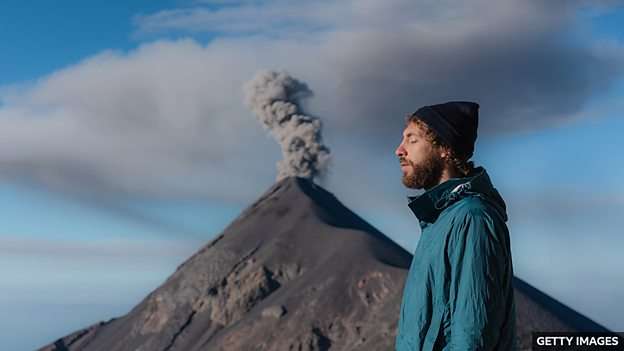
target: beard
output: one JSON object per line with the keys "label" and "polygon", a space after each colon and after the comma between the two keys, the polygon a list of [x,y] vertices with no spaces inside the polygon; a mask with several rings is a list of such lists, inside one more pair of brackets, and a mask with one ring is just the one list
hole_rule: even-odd
{"label": "beard", "polygon": [[421,164],[416,164],[409,160],[404,159],[404,162],[407,162],[412,169],[412,172],[404,174],[402,178],[402,182],[406,187],[414,189],[429,189],[438,184],[444,169],[444,160],[438,157],[432,152]]}

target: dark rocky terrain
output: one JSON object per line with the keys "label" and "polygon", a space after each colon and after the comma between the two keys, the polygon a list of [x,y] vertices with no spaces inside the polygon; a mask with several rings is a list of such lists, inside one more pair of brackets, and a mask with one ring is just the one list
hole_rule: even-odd
{"label": "dark rocky terrain", "polygon": [[[412,258],[410,254],[343,205],[329,192],[305,179],[291,177],[278,182],[249,207],[218,236],[178,267],[175,273],[126,315],[97,324],[62,338],[39,350],[136,351],[212,350],[393,350],[404,281]],[[605,329],[516,278],[517,323],[521,346],[528,351],[531,330],[603,330]]]}

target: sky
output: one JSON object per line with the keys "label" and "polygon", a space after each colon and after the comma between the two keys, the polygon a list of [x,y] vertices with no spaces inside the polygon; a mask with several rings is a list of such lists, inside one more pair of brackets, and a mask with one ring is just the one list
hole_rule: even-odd
{"label": "sky", "polygon": [[475,100],[482,106],[474,162],[485,167],[507,204],[515,275],[614,331],[623,330],[624,279],[620,271],[624,201],[623,111],[624,7],[615,1],[472,1],[354,0],[338,1],[224,0],[214,1],[64,1],[53,4],[3,0],[0,21],[0,212],[4,213],[0,234],[0,290],[0,339],[10,350],[31,350],[84,326],[124,314],[170,275],[180,263],[216,235],[246,207],[275,182],[280,149],[244,104],[243,85],[262,69],[283,70],[307,84],[314,95],[300,102],[307,113],[323,121],[323,140],[332,154],[329,170],[319,182],[345,204],[406,249],[413,251],[420,235],[418,224],[409,209],[394,150],[400,141],[404,116],[424,105],[450,100]]}

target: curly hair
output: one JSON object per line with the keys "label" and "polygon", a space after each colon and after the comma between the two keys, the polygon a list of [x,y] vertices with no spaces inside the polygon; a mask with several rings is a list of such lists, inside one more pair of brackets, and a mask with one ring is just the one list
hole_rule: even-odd
{"label": "curly hair", "polygon": [[442,141],[440,139],[434,131],[423,121],[415,115],[407,115],[405,123],[406,125],[413,123],[420,127],[424,131],[425,137],[434,147],[445,149],[449,155],[445,160],[461,174],[465,177],[472,173],[475,167],[473,161],[469,161],[467,157],[460,157],[461,153],[453,149],[448,145]]}

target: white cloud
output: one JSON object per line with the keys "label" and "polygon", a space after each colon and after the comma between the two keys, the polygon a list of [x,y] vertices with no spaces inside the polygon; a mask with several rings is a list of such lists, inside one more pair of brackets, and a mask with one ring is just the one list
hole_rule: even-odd
{"label": "white cloud", "polygon": [[[255,189],[244,185],[247,175],[263,176],[261,166],[266,160],[254,156],[271,154],[271,144],[242,104],[241,85],[253,72],[250,55],[236,53],[236,48],[227,49],[218,45],[203,47],[191,40],[175,42],[159,42],[143,46],[128,54],[106,52],[46,77],[25,92],[6,98],[0,110],[0,165],[5,176],[31,179],[56,188],[89,190],[94,184],[102,190],[120,193],[183,194],[188,196],[206,194],[203,190],[213,187],[219,189],[236,180],[243,192]],[[230,189],[232,193],[220,193],[227,198],[236,198],[236,189]],[[268,169],[265,176],[272,178]]]}

